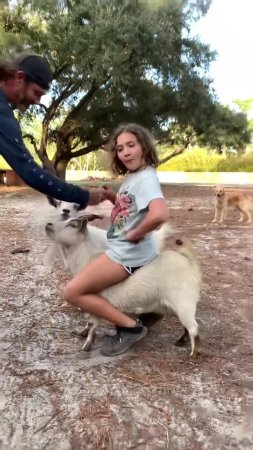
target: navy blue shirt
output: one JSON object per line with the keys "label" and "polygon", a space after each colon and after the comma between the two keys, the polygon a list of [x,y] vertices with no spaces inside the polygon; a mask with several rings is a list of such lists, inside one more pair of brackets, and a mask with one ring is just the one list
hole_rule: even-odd
{"label": "navy blue shirt", "polygon": [[87,206],[89,199],[89,192],[71,184],[69,184],[46,171],[39,166],[25,146],[23,140],[20,126],[14,115],[12,109],[8,103],[5,93],[0,88],[0,154],[27,185],[46,195],[50,196],[56,199],[79,204],[83,209]]}

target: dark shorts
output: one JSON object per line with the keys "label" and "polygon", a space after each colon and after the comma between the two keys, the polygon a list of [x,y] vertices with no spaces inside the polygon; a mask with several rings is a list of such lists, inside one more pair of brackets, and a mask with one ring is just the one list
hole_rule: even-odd
{"label": "dark shorts", "polygon": [[123,266],[123,268],[127,271],[129,275],[133,275],[135,271],[139,269],[140,268],[141,268],[141,266],[139,267],[133,267]]}

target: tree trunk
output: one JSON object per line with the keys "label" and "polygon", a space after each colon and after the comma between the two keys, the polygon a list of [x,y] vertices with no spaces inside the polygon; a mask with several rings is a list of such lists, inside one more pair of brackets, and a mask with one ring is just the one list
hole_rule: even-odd
{"label": "tree trunk", "polygon": [[56,172],[58,177],[62,179],[65,179],[66,175],[66,171],[67,167],[69,161],[65,160],[61,160],[57,162],[56,167]]}

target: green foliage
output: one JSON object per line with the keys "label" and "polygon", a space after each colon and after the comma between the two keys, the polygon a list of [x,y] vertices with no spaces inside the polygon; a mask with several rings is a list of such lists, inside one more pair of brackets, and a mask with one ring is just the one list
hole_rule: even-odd
{"label": "green foliage", "polygon": [[251,152],[251,153],[238,156],[239,157],[234,157],[226,158],[225,160],[221,160],[218,165],[217,168],[219,172],[253,172],[253,152]]}
{"label": "green foliage", "polygon": [[250,142],[250,134],[248,128],[247,116],[243,113],[237,113],[231,110],[226,106],[215,103],[210,109],[210,114],[207,118],[204,124],[200,122],[197,126],[199,137],[199,142],[205,145],[210,145],[211,147],[220,149],[225,146],[228,147],[233,146],[239,149],[245,149],[246,144]]}
{"label": "green foliage", "polygon": [[[247,115],[252,117],[253,113],[253,97],[246,100],[242,100],[238,99],[234,100],[234,103],[239,107],[242,112],[243,113]],[[253,118],[250,118],[248,122],[248,129],[251,134],[253,133]]]}
{"label": "green foliage", "polygon": [[202,148],[192,148],[191,150],[187,150],[185,153],[178,156],[159,166],[159,171],[174,171],[197,172],[253,172],[253,152],[247,154],[236,156],[231,156],[221,155],[212,149]]}
{"label": "green foliage", "polygon": [[[48,108],[41,108],[42,126],[41,134],[37,137],[39,154],[42,161],[55,148],[53,159],[56,166],[64,161],[66,166],[72,158],[76,158],[98,149],[105,144],[111,131],[120,123],[136,121],[152,130],[157,139],[172,143],[176,142],[174,130],[178,129],[177,136],[179,141],[186,135],[205,144],[220,145],[244,145],[248,138],[245,128],[244,116],[235,116],[215,103],[208,76],[209,63],[216,57],[209,47],[190,35],[191,23],[207,12],[211,0],[159,0],[155,2],[142,0],[18,0],[13,9],[3,8],[0,17],[0,23],[6,39],[10,36],[48,59],[54,71],[55,80],[51,88]],[[35,116],[37,110],[33,109],[29,114],[29,121]],[[6,44],[0,44],[0,54]]]}
{"label": "green foliage", "polygon": [[1,169],[3,170],[10,169],[10,167],[1,155],[0,157],[0,171]]}

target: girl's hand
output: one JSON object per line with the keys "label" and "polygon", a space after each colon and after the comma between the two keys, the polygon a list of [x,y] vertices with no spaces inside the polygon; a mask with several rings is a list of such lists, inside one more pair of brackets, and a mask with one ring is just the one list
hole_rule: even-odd
{"label": "girl's hand", "polygon": [[143,236],[142,238],[138,237],[136,237],[136,234],[134,230],[130,231],[126,234],[127,241],[128,239],[131,242],[137,243],[141,241],[142,239],[143,241]]}

